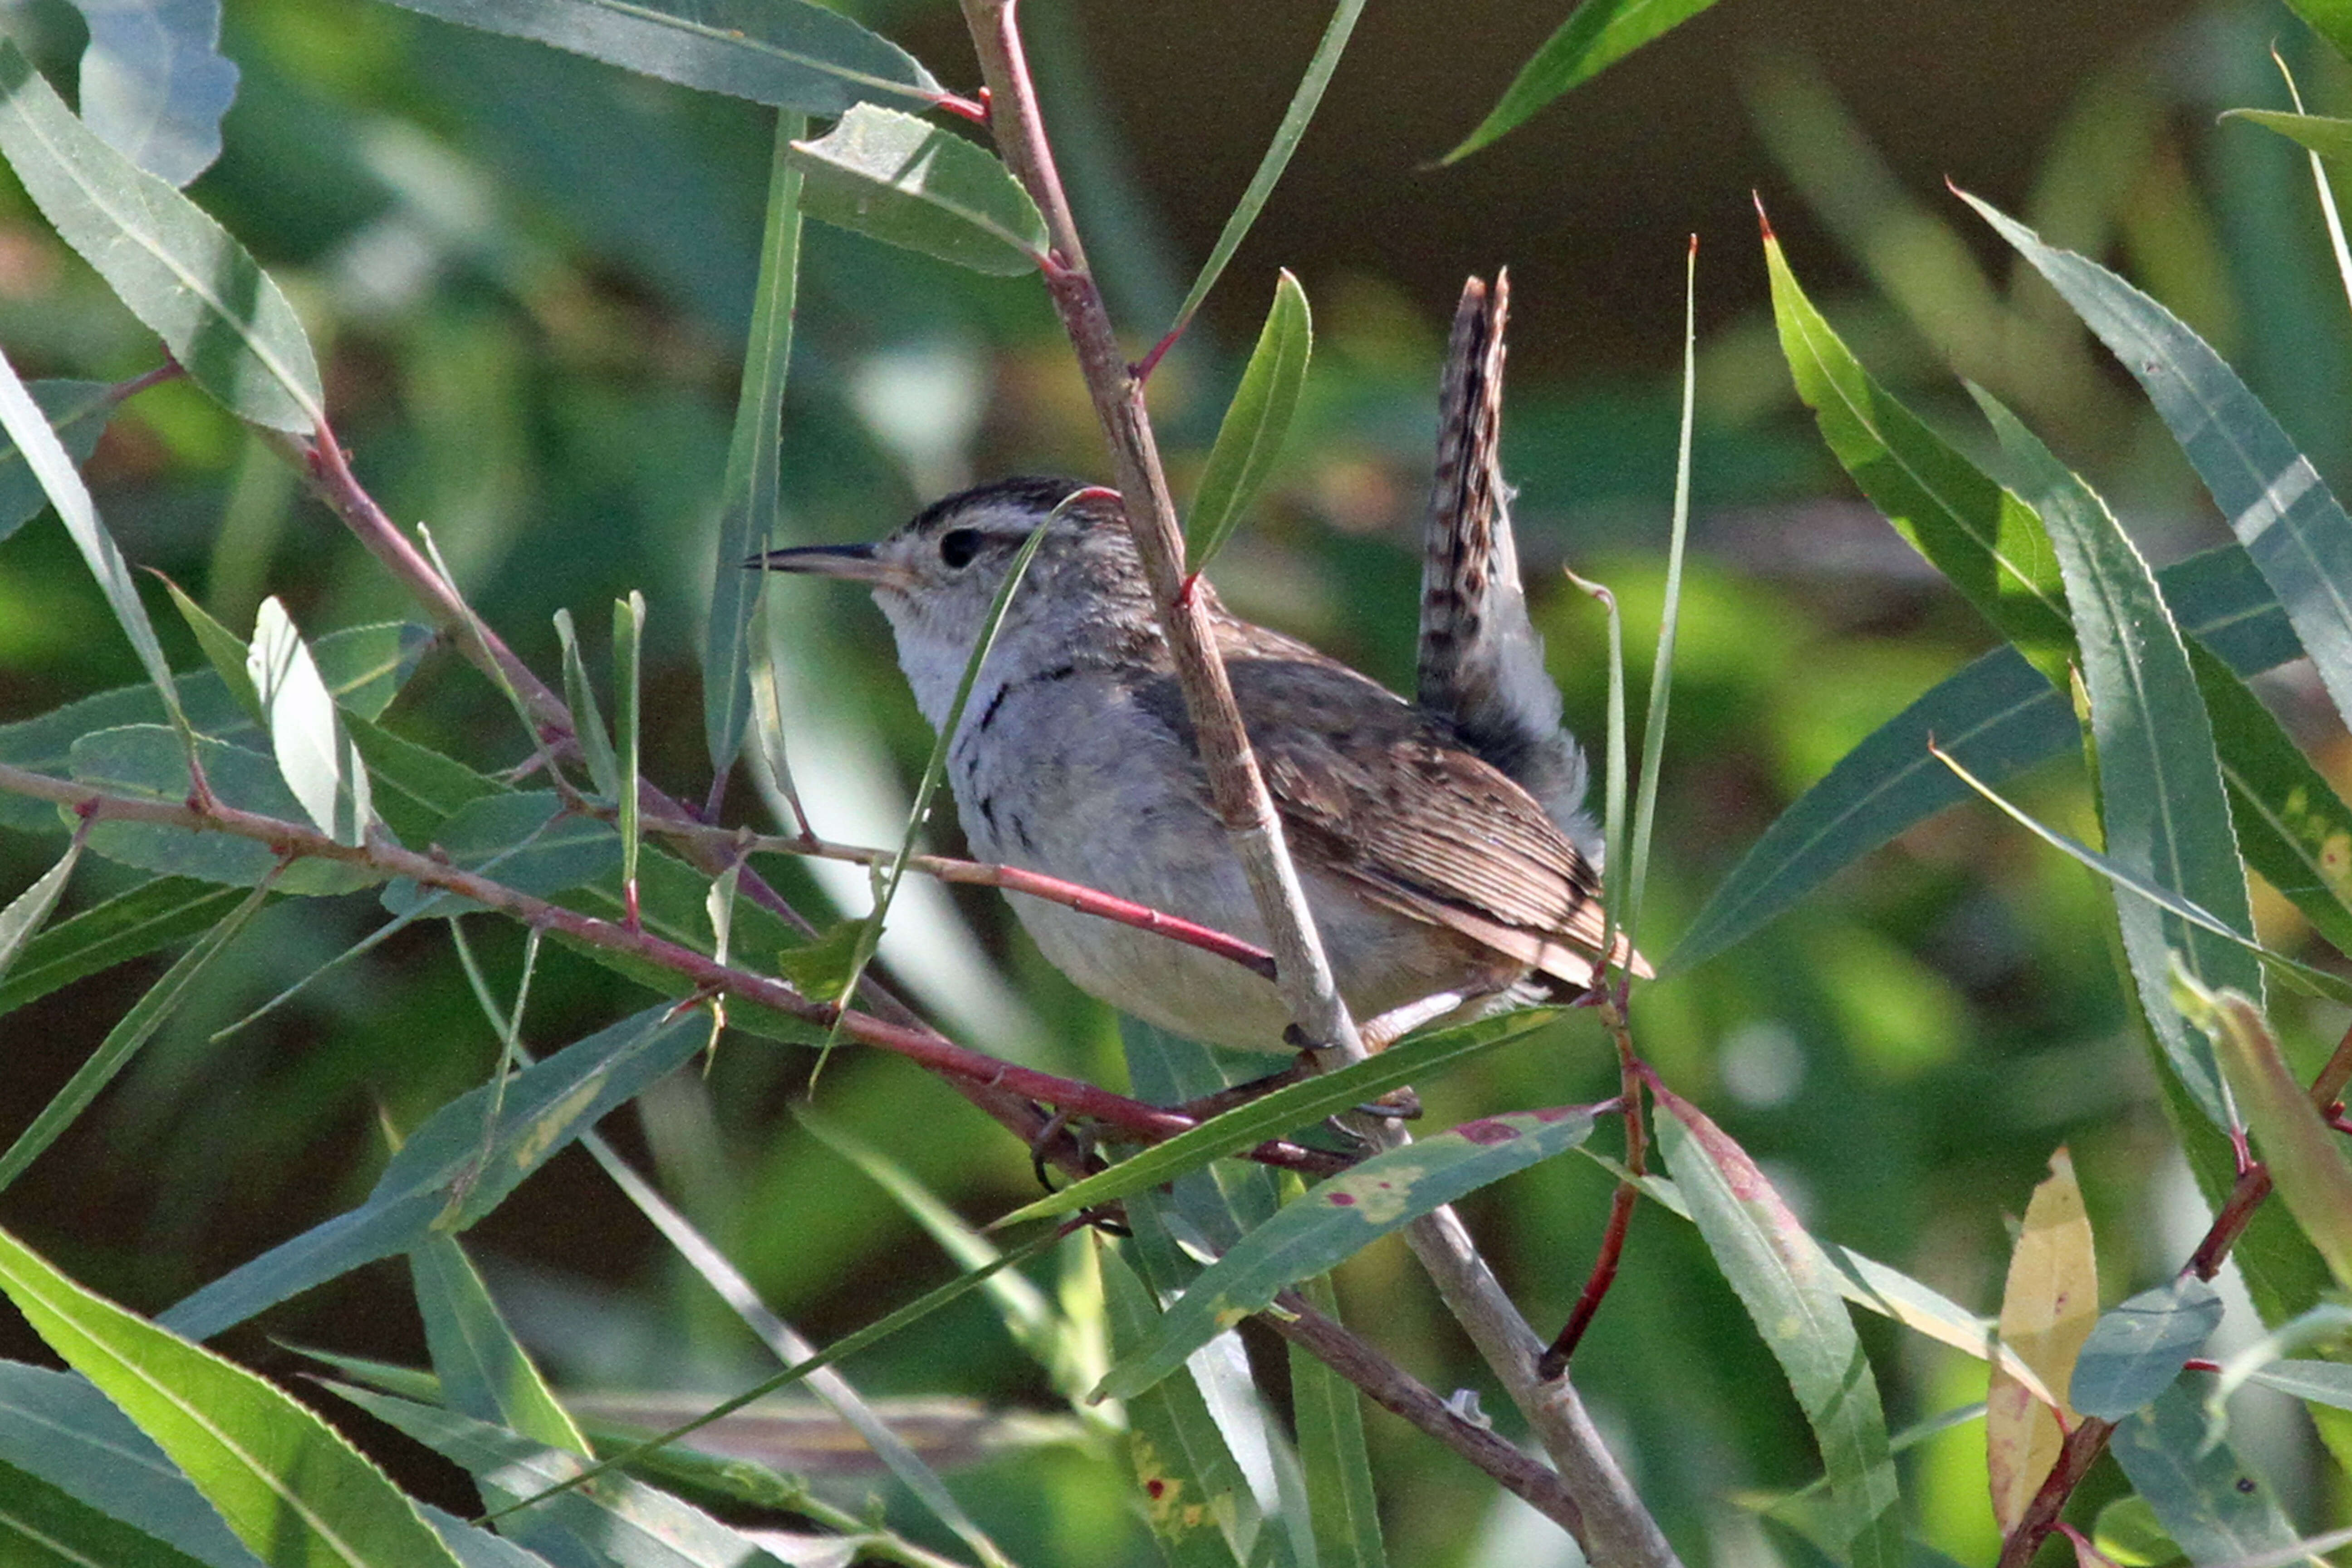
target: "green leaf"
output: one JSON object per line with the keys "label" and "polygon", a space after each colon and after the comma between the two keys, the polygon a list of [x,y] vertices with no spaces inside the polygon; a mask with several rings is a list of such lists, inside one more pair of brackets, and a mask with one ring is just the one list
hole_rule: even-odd
{"label": "green leaf", "polygon": [[203,1568],[200,1561],[129,1526],[59,1487],[0,1460],[0,1553],[16,1568]]}
{"label": "green leaf", "polygon": [[2222,1318],[2223,1305],[2216,1287],[2190,1273],[2134,1296],[2102,1314],[2077,1356],[2067,1401],[2081,1414],[2116,1422],[2147,1405],[2179,1379],[2184,1360],[2200,1355]]}
{"label": "green leaf", "polygon": [[620,788],[618,768],[612,743],[580,653],[572,619],[567,608],[559,608],[552,616],[562,652],[565,700],[572,718],[573,732],[595,790],[617,802]]}
{"label": "green leaf", "polygon": [[698,1018],[672,1016],[666,1004],[613,1025],[522,1070],[508,1081],[490,1159],[483,1161],[483,1123],[494,1095],[491,1087],[478,1088],[443,1105],[405,1140],[362,1205],[273,1248],[185,1298],[158,1320],[191,1338],[206,1339],[279,1301],[370,1261],[412,1249],[436,1226],[457,1196],[456,1214],[441,1229],[463,1230],[494,1209],[520,1182],[607,1113],[691,1056],[704,1036]]}
{"label": "green leaf", "polygon": [[2251,1371],[2247,1380],[2306,1401],[2352,1411],[2352,1365],[2328,1361],[2289,1359]]}
{"label": "green leaf", "polygon": [[792,143],[791,157],[803,174],[803,202],[807,216],[974,270],[1000,276],[1017,276],[1041,266],[1051,243],[1044,221],[1025,190],[994,157],[971,142],[898,110],[863,103],[849,110],[824,138]]}
{"label": "green leaf", "polygon": [[[176,688],[124,558],[101,521],[74,463],[5,354],[0,354],[0,426],[25,458],[59,515],[156,690],[168,719],[184,737],[191,728],[179,705]],[[0,37],[0,75],[15,46]],[[0,105],[0,137],[5,137],[5,108]]]}
{"label": "green leaf", "polygon": [[445,1403],[460,1413],[505,1426],[536,1441],[588,1457],[589,1443],[559,1402],[508,1325],[457,1238],[434,1233],[409,1253],[409,1265],[433,1363]]}
{"label": "green leaf", "polygon": [[[550,1537],[592,1541],[606,1560],[624,1568],[729,1568],[773,1561],[752,1540],[668,1494],[622,1475],[607,1473],[592,1489],[563,1492],[529,1509],[501,1516],[499,1524],[529,1548]],[[524,1496],[569,1479],[586,1467],[581,1458],[472,1417],[344,1384],[329,1383],[326,1387],[457,1464],[500,1492]]]}
{"label": "green leaf", "polygon": [[258,887],[186,952],[115,1023],[100,1044],[0,1157],[0,1188],[5,1188],[74,1121],[185,999],[215,959],[230,945],[267,899],[268,888]]}
{"label": "green leaf", "polygon": [[[30,383],[27,391],[66,450],[77,469],[89,459],[119,401],[112,384],[66,380],[46,380]],[[0,541],[5,541],[50,503],[47,493],[13,439],[0,439]]]}
{"label": "green leaf", "polygon": [[2352,5],[2346,0],[2288,0],[2289,7],[2318,34],[2334,47],[2338,55],[2352,58]]}
{"label": "green leaf", "polygon": [[1743,1150],[1693,1105],[1654,1084],[1663,1115],[1658,1124],[1664,1158],[1714,1258],[1785,1373],[1820,1447],[1832,1497],[1832,1552],[1861,1568],[1897,1568],[1904,1561],[1899,1500],[1885,1419],[1874,1377],[1840,1297],[1834,1268]]}
{"label": "green leaf", "polygon": [[779,113],[772,154],[767,216],[744,369],[720,494],[718,548],[704,650],[704,706],[707,745],[714,780],[724,780],[739,757],[751,714],[751,626],[764,574],[747,569],[746,563],[773,542],[778,507],[782,408],[791,353],[800,255],[802,173],[791,157],[792,143],[807,130],[803,117]]}
{"label": "green leaf", "polygon": [[2222,1563],[2262,1556],[2294,1544],[2295,1533],[2271,1491],[2227,1441],[2210,1442],[2200,1401],[2178,1384],[2117,1425],[2108,1447],[2138,1495],[2149,1504],[2165,1531],[2194,1563]]}
{"label": "green leaf", "polygon": [[1121,1359],[1097,1388],[1097,1396],[1129,1397],[1160,1382],[1215,1335],[1271,1303],[1281,1289],[1332,1268],[1380,1237],[1465,1194],[1580,1144],[1592,1131],[1593,1114],[1583,1107],[1561,1107],[1480,1119],[1417,1142],[1382,1152],[1318,1184],[1243,1238],[1203,1271],[1167,1313],[1159,1337],[1146,1352]]}
{"label": "green leaf", "polygon": [[1707,8],[1715,0],[1584,0],[1526,63],[1486,118],[1440,162],[1450,163],[1478,151],[1525,122],[1551,101],[1688,18]]}
{"label": "green leaf", "polygon": [[281,776],[320,831],[345,845],[364,846],[373,817],[366,764],[342,731],[336,706],[310,654],[280,602],[273,595],[261,602],[247,659],[247,673],[265,716]]}
{"label": "green leaf", "polygon": [[[428,627],[396,623],[346,629],[318,639],[312,650],[331,690],[345,709],[366,716],[381,712],[401,689],[433,639]],[[163,722],[167,715],[156,689],[144,684],[93,695],[35,718],[0,727],[0,760],[56,776],[67,773],[71,745],[93,731]],[[207,670],[176,678],[174,683],[182,707],[195,729],[218,740],[236,742],[259,742],[262,731],[228,694],[218,674]],[[58,832],[59,819],[53,805],[0,793],[0,826],[29,832]]]}
{"label": "green leaf", "polygon": [[2340,1151],[2338,1137],[2315,1110],[2303,1087],[2284,1061],[2276,1040],[2258,1005],[2241,994],[2228,991],[2213,993],[2176,969],[2181,1004],[2197,1025],[2210,1033],[2242,1115],[2285,1205],[2328,1267],[2339,1288],[2352,1289],[2352,1172]]}
{"label": "green leaf", "polygon": [[[0,1361],[0,1460],[215,1568],[258,1568],[259,1562],[234,1534],[188,1479],[139,1427],[89,1382],[78,1374]],[[10,1480],[0,1479],[0,1497],[12,1496]],[[116,1560],[100,1554],[94,1561],[110,1565]]]}
{"label": "green leaf", "polygon": [[[1930,740],[1979,779],[1996,784],[2055,754],[2079,747],[2081,732],[2066,697],[2027,665],[2013,648],[1990,652],[1942,682],[1866,738],[1779,817],[1715,890],[1660,972],[1687,968],[1727,948],[1769,921],[1831,877],[1914,825],[1969,795],[1969,787],[1927,751]],[[2301,650],[2283,612],[2243,550],[2229,545],[2176,563],[2157,576],[2180,626],[2242,676],[2257,673],[2299,657]]]}
{"label": "green leaf", "polygon": [[248,645],[208,613],[169,577],[161,578],[175,606],[195,637],[210,666],[220,677],[228,692],[255,725],[267,727],[266,710],[247,668]]}
{"label": "green leaf", "polygon": [[1168,334],[1171,340],[1184,331],[1255,221],[1311,121],[1364,7],[1364,0],[1339,0],[1285,113],[1246,189],[1230,214],[1211,252],[1177,311]]}
{"label": "green leaf", "polygon": [[2299,910],[2319,932],[2341,952],[2352,952],[2352,810],[2242,679],[2199,642],[2189,644],[2191,667],[2212,728],[2240,845],[2248,864]]}
{"label": "green leaf", "polygon": [[[620,838],[612,826],[597,818],[569,814],[555,791],[540,791],[486,796],[463,805],[435,833],[434,841],[454,866],[491,878],[508,888],[541,897],[562,892],[611,873],[620,863]],[[389,884],[383,898],[383,908],[396,916],[422,911],[444,919],[478,910],[474,900],[398,879]]]}
{"label": "green leaf", "polygon": [[1963,192],[1964,198],[2045,277],[2138,381],[2278,598],[2342,715],[2352,715],[2352,521],[2307,458],[2219,355],[2168,310],[2106,269],[2078,255],[2045,245],[2035,233]]}
{"label": "green leaf", "polygon": [[[1320,1568],[1385,1568],[1386,1562],[1358,1388],[1316,1356],[1293,1342],[1286,1345],[1290,1373],[1294,1425]],[[1303,1282],[1299,1293],[1314,1307],[1337,1321],[1339,1301],[1327,1276]]]}
{"label": "green leaf", "polygon": [[0,1285],[53,1350],[100,1388],[179,1465],[247,1546],[274,1564],[382,1564],[383,1568],[456,1567],[456,1561],[399,1489],[323,1421],[265,1380],[91,1293],[58,1273],[6,1232],[0,1232]]}
{"label": "green leaf", "polygon": [[1257,1097],[1113,1166],[1031,1203],[995,1221],[992,1228],[1074,1212],[1158,1187],[1213,1160],[1314,1124],[1408,1083],[1423,1083],[1555,1021],[1558,1009],[1519,1009],[1414,1035],[1362,1061]]}
{"label": "green leaf", "polygon": [[868,100],[884,100],[926,109],[947,96],[927,70],[898,47],[845,16],[807,0],[397,0],[403,6],[458,25],[540,42],[681,85],[820,116],[835,116]]}
{"label": "green leaf", "polygon": [[811,940],[780,949],[775,956],[776,973],[796,990],[814,1000],[829,1002],[840,999],[853,981],[859,952],[873,921],[869,917],[839,921]]}
{"label": "green leaf", "polygon": [[239,890],[189,879],[162,877],[86,910],[27,942],[0,991],[0,1016],[74,981],[209,929],[240,899]]}
{"label": "green leaf", "polygon": [[84,847],[84,838],[75,837],[59,861],[0,910],[0,977],[6,974],[26,945],[46,921],[60,898]]}
{"label": "green leaf", "polygon": [[277,286],[224,229],[171,185],[137,167],[83,126],[12,42],[0,41],[0,148],[34,200],[67,243],[95,268],[134,315],[160,336],[194,382],[240,418],[274,429],[308,434],[323,417],[320,378],[310,346],[295,313]]}
{"label": "green leaf", "polygon": [[2264,127],[2297,142],[2309,151],[2338,165],[2352,163],[2352,120],[2262,110],[2232,109],[2222,111],[2222,120],[2242,119]]}
{"label": "green leaf", "polygon": [[1225,414],[1197,488],[1186,526],[1186,567],[1192,574],[1203,571],[1225,543],[1276,464],[1303,387],[1312,352],[1312,327],[1307,300],[1295,277],[1286,268],[1279,275],[1274,299],[1243,376]]}
{"label": "green leaf", "polygon": [[1764,244],[1780,341],[1800,395],[1817,416],[1824,439],[1851,476],[1904,538],[1951,581],[2036,669],[2063,689],[2074,648],[2064,586],[2042,524],[2027,502],[1990,479],[1871,378],[1803,293],[1769,230]]}
{"label": "green leaf", "polygon": [[[2178,628],[2147,565],[2101,500],[1998,402],[1980,391],[1976,395],[2026,496],[2047,525],[2066,583],[2091,709],[2105,855],[2125,871],[2206,910],[2236,933],[2252,932],[2251,903],[2209,721]],[[2145,900],[2117,893],[2122,939],[2147,1016],[2170,1063],[2215,1126],[2231,1125],[2210,1047],[2173,1006],[2168,969],[2174,953],[2206,987],[2230,987],[2260,997],[2262,970],[2242,943],[2225,940]]]}
{"label": "green leaf", "polygon": [[641,716],[642,710],[642,647],[646,606],[642,594],[634,588],[625,599],[615,601],[613,611],[616,752],[616,821],[621,847],[624,895],[631,913],[629,923],[635,927],[637,899],[635,883],[641,840],[639,816]]}
{"label": "green leaf", "polygon": [[[1148,1523],[1171,1568],[1234,1568],[1248,1562],[1257,1537],[1265,1527],[1244,1475],[1192,1378],[1168,1378],[1128,1398],[1129,1450]],[[1162,1316],[1150,1290],[1114,1247],[1097,1245],[1114,1353],[1122,1357],[1139,1353],[1161,1333]]]}
{"label": "green leaf", "polygon": [[[253,887],[279,869],[280,858],[267,844],[232,835],[156,823],[101,819],[90,826],[89,847],[110,859],[158,874],[189,876],[228,885]],[[173,732],[159,726],[135,725],[85,735],[74,744],[68,759],[73,778],[96,789],[179,805],[187,800],[191,787],[186,754]],[[223,804],[299,826],[306,816],[270,759],[250,750],[198,738],[194,749],[214,794]],[[313,858],[289,864],[272,882],[278,891],[313,894],[343,893],[382,879],[367,867]]]}

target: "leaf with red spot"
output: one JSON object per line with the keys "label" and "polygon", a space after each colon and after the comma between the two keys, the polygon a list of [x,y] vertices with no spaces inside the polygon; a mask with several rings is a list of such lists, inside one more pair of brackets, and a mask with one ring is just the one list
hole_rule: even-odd
{"label": "leaf with red spot", "polygon": [[1559,1107],[1480,1119],[1433,1137],[1379,1154],[1318,1184],[1247,1235],[1200,1275],[1161,1319],[1158,1338],[1115,1366],[1096,1390],[1096,1397],[1132,1397],[1178,1369],[1192,1352],[1242,1318],[1265,1308],[1284,1287],[1324,1273],[1381,1237],[1496,1180],[1581,1144],[1593,1129],[1594,1112],[1591,1107]]}

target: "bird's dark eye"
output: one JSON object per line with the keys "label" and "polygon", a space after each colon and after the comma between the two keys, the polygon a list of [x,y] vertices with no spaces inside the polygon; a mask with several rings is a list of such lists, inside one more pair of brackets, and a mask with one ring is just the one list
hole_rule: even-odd
{"label": "bird's dark eye", "polygon": [[939,543],[940,558],[949,568],[960,570],[967,565],[976,557],[982,544],[982,536],[976,529],[961,528],[948,531],[940,537]]}

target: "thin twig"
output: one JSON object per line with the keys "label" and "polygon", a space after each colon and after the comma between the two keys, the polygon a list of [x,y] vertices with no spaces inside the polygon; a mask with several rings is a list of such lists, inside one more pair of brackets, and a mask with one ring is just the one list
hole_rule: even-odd
{"label": "thin twig", "polygon": [[[1610,1215],[1591,1273],[1559,1336],[1538,1362],[1538,1375],[1553,1379],[1564,1374],[1576,1350],[1615,1278],[1639,1192],[1632,1180],[1624,1180],[1613,1189]],[[1602,1017],[1617,1047],[1621,1063],[1622,1101],[1625,1110],[1626,1134],[1625,1169],[1633,1178],[1645,1174],[1647,1146],[1644,1085],[1639,1058],[1634,1052],[1625,1005],[1626,984],[1622,980],[1602,1006]]]}

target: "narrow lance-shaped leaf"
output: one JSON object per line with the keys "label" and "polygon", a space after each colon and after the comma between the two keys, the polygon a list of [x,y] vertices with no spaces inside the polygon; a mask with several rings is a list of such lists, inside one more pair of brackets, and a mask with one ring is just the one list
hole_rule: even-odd
{"label": "narrow lance-shaped leaf", "polygon": [[1744,1151],[1692,1104],[1654,1084],[1663,1115],[1658,1125],[1665,1161],[1710,1250],[1789,1380],[1820,1447],[1833,1501],[1832,1553],[1842,1552],[1857,1568],[1897,1568],[1905,1560],[1895,1476],[1876,1384],[1837,1289],[1832,1266]]}
{"label": "narrow lance-shaped leaf", "polygon": [[1803,293],[1768,226],[1764,245],[1780,342],[1800,394],[1817,416],[1824,438],[1853,479],[1898,531],[1932,563],[2047,678],[2063,689],[2074,647],[2063,584],[2043,527],[2025,501],[1993,481],[1872,379]]}
{"label": "narrow lance-shaped leaf", "polygon": [[1194,1351],[1245,1316],[1265,1307],[1284,1287],[1328,1269],[1381,1237],[1472,1191],[1581,1143],[1593,1128],[1593,1113],[1585,1108],[1560,1107],[1480,1119],[1423,1141],[1382,1152],[1318,1184],[1245,1236],[1197,1278],[1166,1314],[1156,1343],[1114,1366],[1097,1391],[1099,1396],[1129,1397],[1151,1386],[1179,1368]]}
{"label": "narrow lance-shaped leaf", "polygon": [[307,335],[279,289],[224,229],[171,185],[139,168],[82,125],[13,42],[0,40],[0,150],[58,233],[102,275],[128,308],[163,341],[194,381],[241,418],[278,430],[308,434],[323,417],[320,377]]}
{"label": "narrow lance-shaped leaf", "polygon": [[[2124,870],[2209,911],[2235,932],[2252,931],[2251,905],[2210,725],[2181,639],[2149,568],[2103,503],[1998,402],[1979,391],[1977,395],[2025,493],[2047,524],[2066,581],[2090,702],[2106,856]],[[2118,889],[2116,905],[2125,947],[2146,1014],[2175,1071],[2217,1127],[2230,1124],[2210,1046],[2173,1005],[2168,966],[2175,952],[2202,983],[2261,995],[2262,969],[2243,947]]]}
{"label": "narrow lance-shaped leaf", "polygon": [[1038,268],[1051,244],[1045,223],[1031,197],[1003,164],[982,148],[958,135],[898,110],[863,103],[850,110],[821,139],[792,143],[791,157],[803,173],[803,204],[806,213],[824,221],[983,273],[1013,277]]}
{"label": "narrow lance-shaped leaf", "polygon": [[1186,564],[1189,572],[1202,572],[1227,541],[1275,465],[1298,401],[1311,356],[1312,331],[1308,303],[1296,278],[1286,269],[1280,273],[1272,304],[1236,391],[1223,418],[1198,486],[1186,523]]}
{"label": "narrow lance-shaped leaf", "polygon": [[0,1157],[0,1189],[8,1185],[73,1123],[187,997],[212,963],[230,945],[264,902],[269,889],[264,882],[190,949],[119,1019],[98,1047]]}
{"label": "narrow lance-shaped leaf", "polygon": [[574,736],[595,789],[617,802],[620,791],[617,760],[579,648],[574,626],[568,608],[559,608],[552,618],[562,652],[566,704],[571,711]]}
{"label": "narrow lance-shaped leaf", "polygon": [[740,390],[720,496],[718,552],[704,653],[704,717],[715,799],[740,751],[751,711],[750,630],[763,575],[751,569],[751,556],[772,542],[777,510],[782,407],[791,353],[800,249],[802,173],[790,155],[793,141],[806,132],[804,117],[780,112],[774,132],[766,223]]}
{"label": "narrow lance-shaped leaf", "polygon": [[2210,1442],[2200,1401],[2187,1389],[2177,1385],[2160,1395],[2152,1405],[2116,1425],[2108,1450],[2179,1549],[2192,1563],[2213,1564],[2256,1561],[2292,1562],[2297,1536],[2273,1493],[2229,1442]]}
{"label": "narrow lance-shaped leaf", "polygon": [[220,0],[74,0],[88,25],[89,39],[81,60],[77,91],[80,114],[89,128],[137,165],[174,186],[184,187],[212,164],[221,151],[220,121],[235,99],[239,69],[218,51],[221,19]]}
{"label": "narrow lance-shaped leaf", "polygon": [[66,1363],[91,1380],[180,1466],[247,1545],[271,1563],[457,1568],[457,1562],[396,1486],[316,1415],[267,1381],[80,1288],[5,1232],[0,1232],[0,1287]]}
{"label": "narrow lance-shaped leaf", "polygon": [[[2014,776],[2039,761],[2079,746],[2080,730],[2065,696],[2029,668],[2014,649],[2004,646],[1985,655],[1939,684],[1867,737],[1779,817],[1716,889],[1661,971],[1698,963],[1761,927],[1836,872],[1918,822],[1968,796],[1969,788],[1928,751],[1930,741],[1979,778],[1993,784]],[[2162,570],[2158,579],[2182,628],[2242,676],[2258,673],[2296,658],[2301,650],[2283,612],[2244,551],[2232,544],[2204,552]],[[2231,728],[2223,723],[2216,739],[2227,744]]]}
{"label": "narrow lance-shaped leaf", "polygon": [[1960,195],[2044,276],[2139,382],[2239,538],[2273,589],[2341,715],[2352,715],[2352,521],[2311,463],[2231,369],[2205,342],[2161,305],[2096,263],[2050,245],[1985,202]]}
{"label": "narrow lance-shaped leaf", "polygon": [[2231,109],[2223,112],[2221,119],[2242,119],[2275,132],[2339,166],[2352,167],[2352,120],[2253,109]]}
{"label": "narrow lance-shaped leaf", "polygon": [[158,574],[175,606],[195,638],[208,661],[239,707],[255,724],[268,730],[268,717],[248,668],[249,646],[186,594],[175,582]]}
{"label": "narrow lance-shaped leaf", "polygon": [[0,1016],[75,981],[178,940],[199,936],[238,901],[238,891],[186,879],[160,877],[82,911],[31,938],[20,951],[0,991]]}
{"label": "narrow lance-shaped leaf", "polygon": [[25,945],[45,922],[59,900],[83,849],[86,837],[77,834],[59,861],[0,910],[0,977],[6,974]]}
{"label": "narrow lance-shaped leaf", "polygon": [[[107,383],[44,379],[31,383],[27,389],[77,467],[89,461],[119,401],[115,385]],[[48,504],[47,493],[11,438],[0,443],[0,541],[5,540]]]}
{"label": "narrow lance-shaped leaf", "polygon": [[1444,156],[1443,163],[1452,163],[1483,148],[1519,126],[1557,98],[1595,76],[1610,65],[1711,5],[1715,0],[1584,0],[1522,67],[1498,103],[1463,142]]}
{"label": "narrow lance-shaped leaf", "polygon": [[[2066,1389],[2078,1353],[2098,1316],[2098,1279],[2092,1230],[2068,1152],[2063,1146],[2051,1160],[2051,1174],[2034,1188],[2009,1266],[2000,1317],[2000,1341],[2034,1369],[2047,1389]],[[2072,1410],[2047,1408],[1998,1361],[1992,1366],[1987,1398],[1987,1452],[1995,1521],[2004,1535],[2013,1530],[2058,1457],[2064,1439],[2060,1419],[2073,1421]]]}
{"label": "narrow lance-shaped leaf", "polygon": [[2340,1289],[2352,1289],[2352,1171],[2340,1150],[2338,1135],[2327,1127],[2288,1068],[2259,1005],[2242,993],[2212,991],[2184,972],[2176,970],[2181,1003],[2200,1027],[2210,1034],[2252,1138],[2284,1202],[2327,1265]]}
{"label": "narrow lance-shaped leaf", "polygon": [[[1386,1561],[1358,1389],[1343,1376],[1294,1342],[1286,1345],[1295,1426],[1319,1564],[1333,1568],[1385,1568]],[[1327,1276],[1303,1282],[1299,1291],[1310,1304],[1336,1321],[1339,1315],[1337,1297]]]}
{"label": "narrow lance-shaped leaf", "polygon": [[[58,513],[152,681],[168,716],[185,741],[192,734],[172,676],[123,556],[100,518],[78,469],[4,353],[0,354],[0,424],[24,457]],[[8,59],[15,52],[15,45],[0,38],[0,89],[4,89]],[[6,104],[0,100],[0,146],[5,145]]]}
{"label": "narrow lance-shaped leaf", "polygon": [[246,669],[263,710],[282,777],[320,831],[346,845],[364,845],[373,815],[365,763],[343,731],[335,706],[311,656],[280,602],[273,595],[260,605]]}
{"label": "narrow lance-shaped leaf", "polygon": [[544,43],[681,85],[819,116],[835,116],[864,100],[881,100],[924,109],[947,96],[928,70],[898,46],[838,12],[806,0],[396,0],[407,8],[470,27]]}
{"label": "narrow lance-shaped leaf", "polygon": [[616,707],[616,738],[617,824],[622,846],[624,897],[633,928],[639,922],[636,876],[640,846],[639,812],[642,670],[641,648],[646,605],[641,593],[633,589],[625,600],[615,601],[614,616],[614,692]]}
{"label": "narrow lance-shaped leaf", "polygon": [[1182,333],[1255,222],[1312,119],[1364,6],[1364,0],[1339,0],[1289,105],[1246,189],[1229,216],[1210,254],[1179,309],[1164,342]]}

